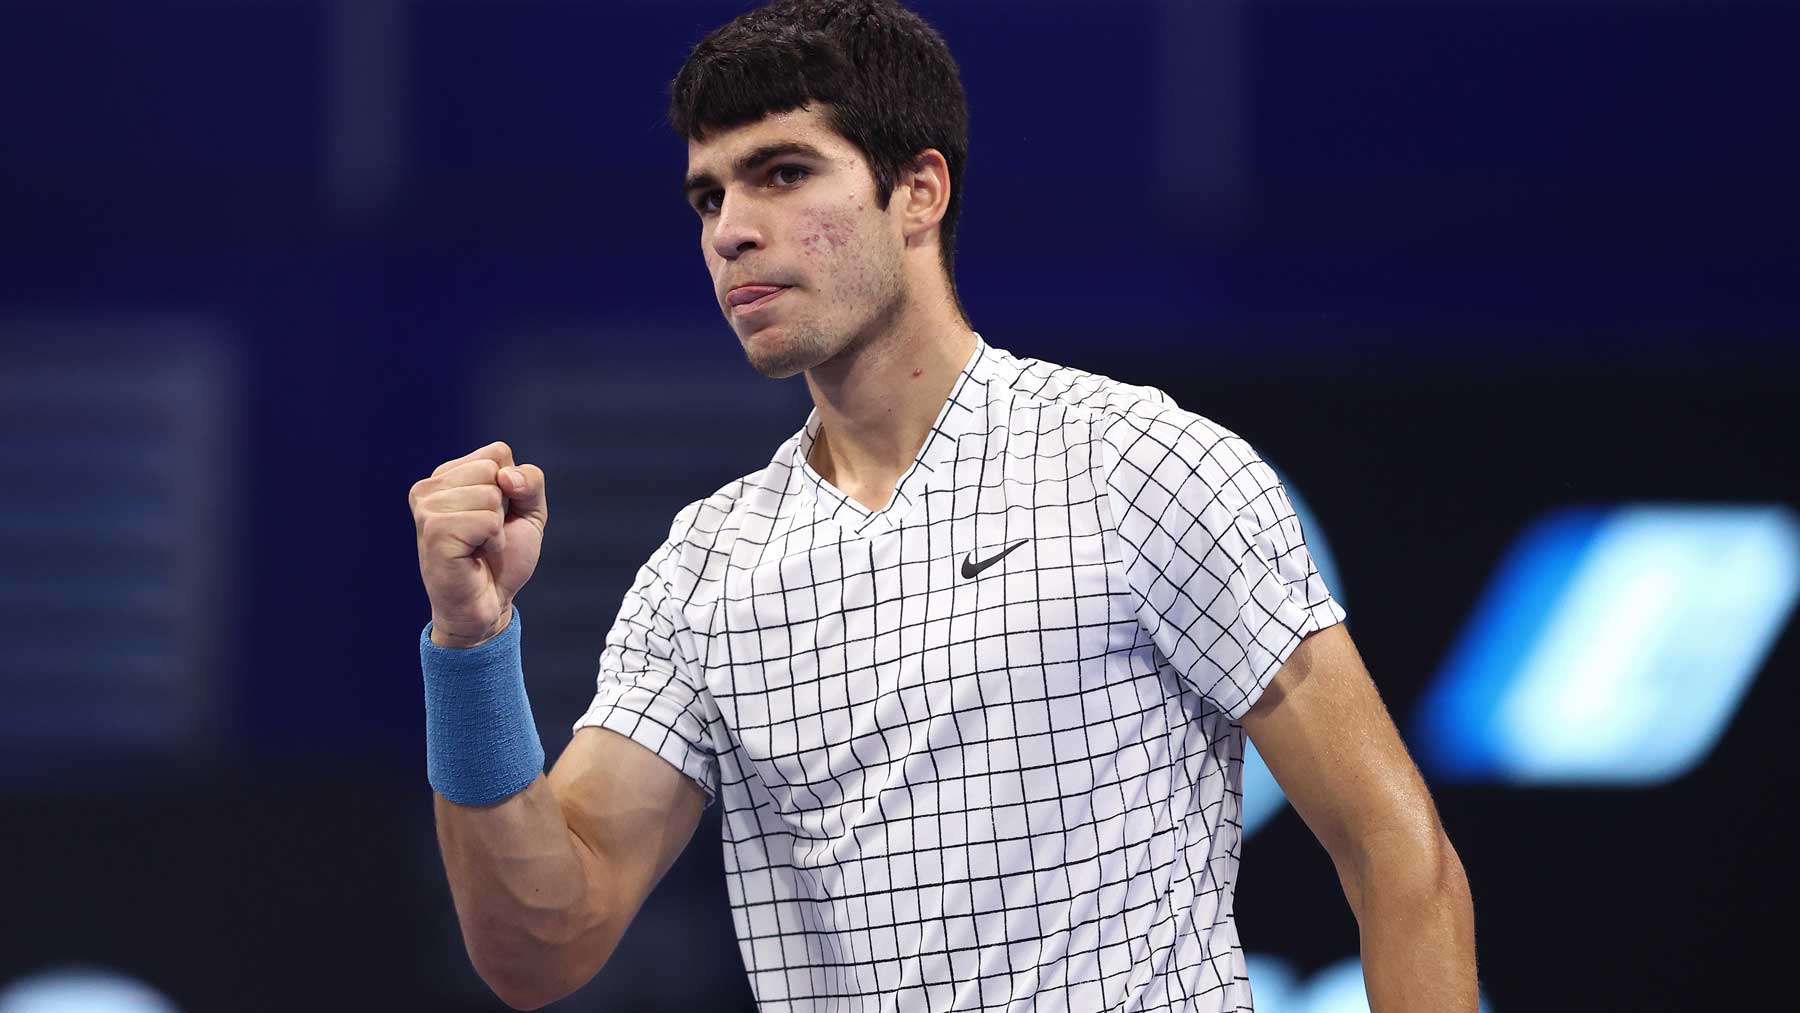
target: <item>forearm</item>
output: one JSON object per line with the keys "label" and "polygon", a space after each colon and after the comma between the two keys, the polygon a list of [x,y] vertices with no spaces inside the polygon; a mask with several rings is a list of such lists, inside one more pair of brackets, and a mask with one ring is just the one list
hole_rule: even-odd
{"label": "forearm", "polygon": [[434,798],[439,842],[465,944],[476,969],[503,1000],[522,1008],[533,1008],[566,995],[590,979],[621,934],[609,928],[608,905],[599,901],[605,873],[599,859],[571,833],[549,781],[541,775],[526,789],[498,804],[476,807],[457,805],[439,795]]}
{"label": "forearm", "polygon": [[1359,923],[1364,981],[1372,1013],[1475,1013],[1478,1007],[1473,908],[1466,875],[1447,838],[1437,847],[1390,853],[1364,863],[1360,872],[1345,877],[1345,888]]}
{"label": "forearm", "polygon": [[468,952],[478,972],[508,1004],[529,1008],[551,1001],[584,982],[592,971],[570,982],[581,969],[570,965],[579,955],[593,952],[585,945],[604,905],[596,904],[591,857],[571,833],[557,795],[543,773],[544,756],[524,685],[521,656],[522,619],[512,607],[500,632],[465,638],[474,645],[460,648],[441,644],[435,618],[419,641],[426,703],[427,772],[434,791],[439,842]]}

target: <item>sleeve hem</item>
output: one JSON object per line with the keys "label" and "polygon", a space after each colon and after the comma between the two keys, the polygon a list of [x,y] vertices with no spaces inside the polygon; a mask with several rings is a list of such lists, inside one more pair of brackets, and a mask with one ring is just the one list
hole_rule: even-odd
{"label": "sleeve hem", "polygon": [[1232,721],[1240,721],[1255,705],[1305,638],[1319,631],[1344,622],[1348,612],[1332,597],[1328,597],[1319,603],[1304,607],[1296,605],[1294,609],[1306,618],[1298,634],[1290,636],[1280,649],[1270,654],[1271,663],[1265,666],[1264,675],[1235,705],[1225,710]]}
{"label": "sleeve hem", "polygon": [[713,758],[689,743],[672,729],[660,723],[653,717],[619,705],[615,702],[597,702],[572,726],[575,732],[586,726],[604,728],[624,736],[653,753],[698,785],[706,795],[705,804],[710,807],[717,798],[717,765]]}

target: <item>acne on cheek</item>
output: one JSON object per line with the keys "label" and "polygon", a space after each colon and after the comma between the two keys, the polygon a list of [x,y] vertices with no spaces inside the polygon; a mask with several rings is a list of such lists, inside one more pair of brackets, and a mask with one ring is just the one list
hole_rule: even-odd
{"label": "acne on cheek", "polygon": [[804,227],[801,245],[806,256],[828,255],[854,238],[855,229],[849,216],[841,213],[822,215],[815,218]]}

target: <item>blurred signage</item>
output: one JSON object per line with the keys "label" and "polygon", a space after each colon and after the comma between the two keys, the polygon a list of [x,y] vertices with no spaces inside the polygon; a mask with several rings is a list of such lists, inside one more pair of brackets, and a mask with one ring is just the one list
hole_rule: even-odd
{"label": "blurred signage", "polygon": [[1800,526],[1792,509],[1779,505],[1632,504],[1608,508],[1569,508],[1549,514],[1525,531],[1497,571],[1442,670],[1421,700],[1412,735],[1428,773],[1442,779],[1542,783],[1658,784],[1683,775],[1711,752],[1783,629],[1800,594]]}
{"label": "blurred signage", "polygon": [[177,760],[209,755],[227,736],[231,689],[226,668],[239,544],[238,474],[244,377],[231,348],[236,338],[210,321],[175,318],[71,314],[61,317],[0,319],[0,345],[10,350],[0,379],[0,442],[18,466],[30,465],[31,477],[0,505],[0,606],[7,646],[0,672],[0,757],[8,758],[0,783],[72,784],[79,769],[89,768],[110,782],[154,767],[118,760]]}

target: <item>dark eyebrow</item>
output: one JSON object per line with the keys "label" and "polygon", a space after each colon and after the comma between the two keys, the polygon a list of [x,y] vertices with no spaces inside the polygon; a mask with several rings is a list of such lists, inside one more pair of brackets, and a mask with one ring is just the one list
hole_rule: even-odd
{"label": "dark eyebrow", "polygon": [[[750,151],[737,161],[733,167],[735,175],[750,172],[778,158],[797,156],[821,161],[825,160],[825,155],[813,146],[798,141],[780,141],[760,146]],[[719,181],[709,173],[697,173],[687,177],[682,188],[684,196],[691,200],[696,191],[717,188]]]}

